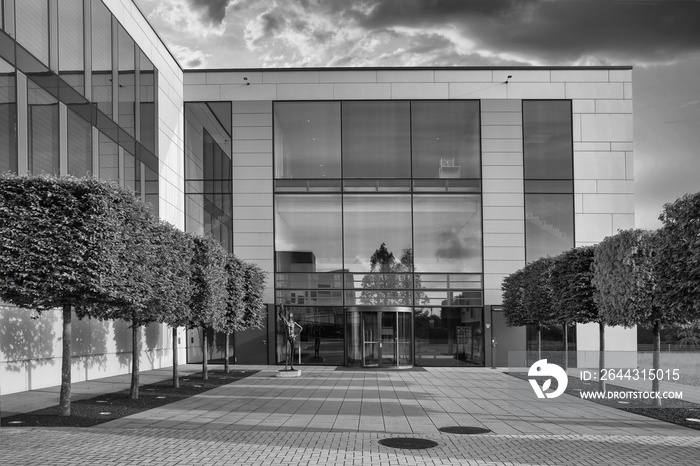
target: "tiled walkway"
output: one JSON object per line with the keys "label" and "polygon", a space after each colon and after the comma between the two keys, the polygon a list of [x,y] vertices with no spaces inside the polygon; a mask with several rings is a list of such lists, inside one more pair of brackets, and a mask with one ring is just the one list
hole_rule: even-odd
{"label": "tiled walkway", "polygon": [[[537,400],[528,383],[491,369],[449,368],[403,371],[337,371],[332,368],[304,368],[301,379],[275,379],[275,367],[263,367],[256,375],[178,402],[88,429],[8,428],[0,429],[0,464],[157,464],[203,464],[398,465],[403,464],[426,465],[456,464],[493,465],[696,465],[700,456],[700,432],[609,408],[566,395],[553,400]],[[379,445],[378,440],[389,437],[414,437],[435,440],[439,446],[425,450],[399,450]],[[439,427],[458,426],[488,427],[493,433],[478,435],[441,434]]]}

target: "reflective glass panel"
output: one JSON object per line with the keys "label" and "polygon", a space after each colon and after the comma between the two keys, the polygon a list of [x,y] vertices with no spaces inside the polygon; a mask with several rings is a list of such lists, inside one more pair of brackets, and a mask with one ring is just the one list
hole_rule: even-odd
{"label": "reflective glass panel", "polygon": [[340,102],[275,102],[274,110],[275,177],[280,178],[340,178],[341,166],[341,147]]}
{"label": "reflective glass panel", "polygon": [[362,102],[342,102],[342,127],[343,177],[348,178],[410,178],[411,174],[410,106],[408,101],[364,101]]}
{"label": "reflective glass panel", "polygon": [[16,37],[18,42],[44,64],[48,64],[49,56],[49,5],[47,0],[17,0],[15,6],[16,28]]}
{"label": "reflective glass panel", "polygon": [[135,173],[137,162],[133,155],[125,151],[124,154],[124,177],[123,184],[125,188],[133,192],[137,191],[136,190],[136,177]]}
{"label": "reflective glass panel", "polygon": [[99,147],[99,178],[104,180],[119,181],[119,154],[118,145],[111,139],[101,132],[99,132],[98,149]]}
{"label": "reflective glass panel", "polygon": [[83,20],[83,0],[61,0],[57,2],[58,10],[59,66],[59,74],[61,78],[81,94],[84,94],[84,59],[83,55],[84,47]]}
{"label": "reflective glass panel", "polygon": [[140,107],[140,142],[150,151],[155,154],[156,150],[156,117],[155,113],[156,91],[156,71],[154,66],[142,52],[139,52],[140,58],[140,76],[139,85]]}
{"label": "reflective glass panel", "polygon": [[574,209],[573,194],[525,194],[526,240],[526,260],[531,261],[548,256],[555,256],[564,251],[574,247]]}
{"label": "reflective glass panel", "polygon": [[27,83],[28,113],[28,160],[30,173],[35,175],[45,173],[52,175],[59,175],[59,112],[58,101],[41,87],[28,78]]}
{"label": "reflective glass panel", "polygon": [[342,204],[340,195],[308,195],[286,194],[275,196],[275,249],[277,254],[276,268],[277,272],[329,272],[343,269],[342,252]]}
{"label": "reflective glass panel", "polygon": [[451,307],[433,308],[427,307],[415,310],[414,316],[415,334],[415,361],[417,365],[426,366],[484,366],[484,341],[483,308]]}
{"label": "reflective glass panel", "polygon": [[159,176],[157,172],[146,166],[145,171],[146,176],[145,183],[146,189],[145,202],[150,205],[151,211],[157,216],[159,212]]}
{"label": "reflective glass panel", "polygon": [[67,115],[67,132],[68,164],[67,168],[68,174],[79,176],[85,176],[88,172],[92,172],[92,126],[68,108]]}
{"label": "reflective glass panel", "polygon": [[118,27],[118,44],[119,48],[118,57],[118,91],[119,111],[118,120],[119,126],[127,132],[131,137],[135,137],[135,47],[135,43],[120,24]]}
{"label": "reflective glass panel", "polygon": [[16,174],[17,170],[17,131],[16,80],[14,67],[0,58],[0,172],[10,171]]}
{"label": "reflective glass panel", "polygon": [[[294,364],[344,365],[344,339],[345,329],[343,307],[305,306],[288,306],[295,320],[302,328],[296,344],[298,353],[294,355]],[[277,339],[277,363],[285,363],[286,356],[285,339],[282,328],[278,326]]]}
{"label": "reflective glass panel", "polygon": [[401,271],[401,260],[412,254],[411,207],[411,195],[345,195],[343,200],[344,212],[343,220],[345,249],[344,254],[344,268],[352,272],[379,272],[384,273]]}
{"label": "reflective glass panel", "polygon": [[104,114],[111,118],[112,114],[112,37],[111,31],[112,27],[111,13],[100,0],[93,0],[91,5],[92,21],[92,100]]}
{"label": "reflective glass panel", "polygon": [[414,178],[480,178],[480,136],[479,103],[475,101],[412,101],[411,106],[412,165]]}
{"label": "reflective glass panel", "polygon": [[415,195],[413,199],[414,223],[414,259],[416,272],[482,272],[482,254],[481,201],[479,195]]}
{"label": "reflective glass panel", "polygon": [[525,179],[571,179],[573,175],[572,118],[571,102],[565,100],[543,101],[535,101],[523,100],[523,107],[524,173]]}

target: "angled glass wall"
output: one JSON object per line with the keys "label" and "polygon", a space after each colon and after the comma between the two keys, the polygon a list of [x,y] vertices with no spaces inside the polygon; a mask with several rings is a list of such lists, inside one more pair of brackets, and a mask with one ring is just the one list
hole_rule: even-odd
{"label": "angled glass wall", "polygon": [[3,1],[2,27],[0,38],[0,168],[16,172],[84,175],[91,174],[115,181],[132,190],[150,205],[157,214],[159,204],[157,144],[157,70],[100,0],[63,0],[56,2],[45,0]]}

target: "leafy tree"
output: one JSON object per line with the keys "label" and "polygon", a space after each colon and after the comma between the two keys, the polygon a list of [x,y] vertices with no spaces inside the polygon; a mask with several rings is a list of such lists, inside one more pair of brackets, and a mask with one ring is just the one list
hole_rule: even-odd
{"label": "leafy tree", "polygon": [[548,257],[539,259],[528,264],[522,269],[507,277],[502,284],[502,289],[504,293],[504,316],[508,326],[515,326],[532,325],[536,327],[538,338],[538,359],[541,359],[541,331],[543,325],[547,325],[555,321],[555,311],[552,305],[553,293],[550,281],[551,270],[554,262],[553,258]]}
{"label": "leafy tree", "polygon": [[4,174],[0,178],[0,191],[2,195],[0,206],[0,232],[2,239],[0,258],[0,269],[3,279],[0,283],[0,299],[18,306],[40,312],[55,308],[62,308],[63,327],[62,332],[62,358],[60,404],[61,415],[69,417],[71,410],[71,316],[75,306],[103,302],[113,297],[104,280],[110,275],[116,262],[115,248],[118,242],[119,225],[112,200],[116,192],[114,186],[91,178],[58,177],[41,176],[33,177]]}
{"label": "leafy tree", "polygon": [[104,283],[112,290],[113,296],[108,302],[82,305],[75,310],[80,318],[87,316],[105,320],[122,320],[129,323],[132,331],[132,362],[130,394],[132,399],[139,399],[140,356],[141,350],[140,336],[142,327],[159,320],[154,305],[157,300],[162,278],[166,275],[162,259],[161,236],[163,232],[157,219],[147,206],[131,192],[123,189],[116,189],[113,201],[115,209],[114,214],[120,226],[118,230],[119,239],[116,249],[116,265],[110,275],[104,278]]}
{"label": "leafy tree", "polygon": [[658,245],[655,258],[657,265],[656,271],[658,304],[663,310],[666,317],[672,316],[673,320],[680,324],[691,324],[700,320],[700,193],[687,194],[674,202],[665,205],[659,219],[664,223],[658,234]]}
{"label": "leafy tree", "polygon": [[266,275],[259,266],[253,263],[244,263],[244,273],[243,314],[240,321],[242,329],[251,328],[263,328],[267,315],[267,310],[264,301],[264,294]]}
{"label": "leafy tree", "polygon": [[208,357],[207,330],[211,328],[218,332],[223,326],[226,307],[227,294],[226,252],[219,243],[210,237],[204,237],[196,236],[194,240],[194,249],[191,280],[192,292],[189,302],[190,310],[188,328],[202,328],[203,374],[203,380],[208,380]]}
{"label": "leafy tree", "polygon": [[171,225],[161,221],[160,232],[159,255],[162,267],[160,268],[161,276],[156,300],[153,304],[154,310],[159,316],[159,321],[167,324],[172,328],[173,374],[173,386],[179,389],[179,370],[177,334],[178,328],[188,326],[191,320],[191,310],[189,306],[192,293],[192,279],[194,255],[194,237],[190,234],[185,233]]}
{"label": "leafy tree", "polygon": [[[640,324],[653,325],[654,343],[653,369],[660,369],[660,328],[665,323],[675,322],[675,316],[662,310],[656,297],[657,291],[656,277],[653,257],[655,252],[658,233],[637,229],[621,230],[615,235],[604,239],[597,247],[594,257],[594,273],[593,282],[596,288],[594,298],[599,308],[601,320],[608,325],[618,325],[629,327]],[[659,391],[659,382],[656,378],[652,383],[652,390]],[[600,354],[604,354],[604,346],[600,347]],[[601,355],[601,368],[605,366]]]}
{"label": "leafy tree", "polygon": [[[596,246],[583,246],[566,251],[555,258],[552,269],[551,278],[551,287],[556,291],[553,295],[553,307],[558,310],[556,317],[563,327],[565,352],[564,359],[564,370],[568,369],[568,326],[572,323],[587,323],[599,321],[598,308],[594,300],[595,287],[592,282],[593,276],[592,266]],[[604,326],[600,322],[601,338],[602,338]]]}
{"label": "leafy tree", "polygon": [[245,294],[245,281],[246,277],[244,264],[232,254],[228,254],[225,267],[227,275],[227,283],[226,288],[227,292],[226,309],[221,329],[225,334],[225,372],[229,373],[230,369],[229,364],[229,340],[230,334],[234,331],[243,330],[245,327],[243,320],[245,309],[244,292]]}

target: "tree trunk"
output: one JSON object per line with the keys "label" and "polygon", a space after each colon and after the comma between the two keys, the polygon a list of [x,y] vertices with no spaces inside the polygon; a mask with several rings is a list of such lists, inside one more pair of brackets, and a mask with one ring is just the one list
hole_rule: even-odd
{"label": "tree trunk", "polygon": [[[654,320],[653,333],[654,342],[653,351],[653,370],[655,376],[659,373],[660,365],[660,328],[661,326],[659,320]],[[660,393],[660,382],[658,377],[654,377],[652,381],[652,391],[656,393]],[[661,406],[661,400],[658,398],[654,398],[654,406],[658,407]]]}
{"label": "tree trunk", "polygon": [[202,327],[203,332],[202,333],[202,350],[203,354],[202,377],[203,380],[208,380],[208,356],[207,333],[207,327]]}
{"label": "tree trunk", "polygon": [[179,362],[177,334],[178,330],[177,327],[173,327],[172,337],[173,343],[173,385],[176,389],[180,387],[179,378],[179,370],[178,366]]}
{"label": "tree trunk", "polygon": [[229,347],[229,334],[227,331],[225,334],[225,339],[224,360],[224,371],[227,375],[230,371],[230,367],[229,360],[230,356]]}
{"label": "tree trunk", "polygon": [[602,380],[603,373],[602,372],[605,367],[605,325],[601,322],[599,325],[599,368],[598,372],[599,382],[599,387],[601,392],[604,392],[606,388],[604,379]]}
{"label": "tree trunk", "polygon": [[63,323],[62,336],[63,340],[62,351],[61,381],[60,398],[60,416],[70,416],[71,412],[71,341],[72,337],[71,332],[71,322],[72,312],[70,304],[63,304],[62,317]]}
{"label": "tree trunk", "polygon": [[568,371],[568,355],[569,357],[568,350],[568,322],[565,322],[563,325],[564,350],[564,357],[563,368],[565,372]]}
{"label": "tree trunk", "polygon": [[541,325],[538,324],[537,327],[537,346],[538,356],[538,360],[540,360],[542,359],[541,350]]}
{"label": "tree trunk", "polygon": [[135,400],[139,398],[139,378],[140,356],[140,342],[139,335],[141,327],[132,321],[132,365],[131,380],[130,393],[131,399]]}

